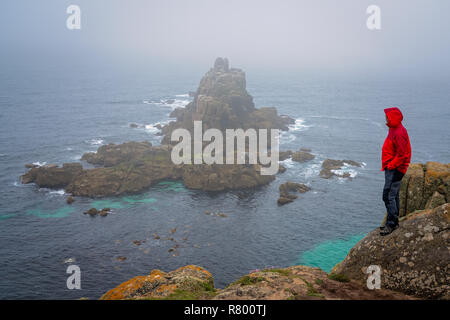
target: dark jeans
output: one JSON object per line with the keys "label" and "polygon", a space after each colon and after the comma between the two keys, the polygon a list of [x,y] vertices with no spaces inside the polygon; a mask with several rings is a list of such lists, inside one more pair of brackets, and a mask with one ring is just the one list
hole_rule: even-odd
{"label": "dark jeans", "polygon": [[397,170],[391,170],[385,169],[385,184],[383,190],[383,200],[387,209],[387,213],[386,226],[394,227],[398,224],[399,206],[399,193],[402,177],[403,179],[404,174]]}

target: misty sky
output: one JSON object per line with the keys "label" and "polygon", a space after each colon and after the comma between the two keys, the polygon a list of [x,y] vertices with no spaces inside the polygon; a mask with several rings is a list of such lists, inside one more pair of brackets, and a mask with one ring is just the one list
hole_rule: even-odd
{"label": "misty sky", "polygon": [[[0,0],[0,56],[2,65],[19,61],[36,62],[46,58],[50,61],[64,62],[75,59],[82,61],[120,61],[132,63],[211,65],[216,56],[227,56],[233,65],[244,68],[260,68],[340,72],[362,71],[407,74],[450,75],[450,1],[444,0],[343,0],[277,0],[102,0]],[[82,12],[82,29],[70,31],[66,27],[66,7],[71,4],[80,5]],[[371,31],[366,28],[366,9],[371,3],[381,7],[382,30]]]}

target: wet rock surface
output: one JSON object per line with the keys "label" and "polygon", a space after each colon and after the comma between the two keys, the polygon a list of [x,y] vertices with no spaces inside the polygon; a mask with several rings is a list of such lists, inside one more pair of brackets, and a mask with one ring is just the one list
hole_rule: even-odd
{"label": "wet rock surface", "polygon": [[326,159],[322,164],[322,168],[319,175],[323,178],[328,179],[334,176],[336,176],[346,178],[350,178],[350,174],[345,172],[341,174],[339,174],[337,170],[341,170],[346,165],[358,167],[362,167],[362,164],[352,160],[342,160]]}

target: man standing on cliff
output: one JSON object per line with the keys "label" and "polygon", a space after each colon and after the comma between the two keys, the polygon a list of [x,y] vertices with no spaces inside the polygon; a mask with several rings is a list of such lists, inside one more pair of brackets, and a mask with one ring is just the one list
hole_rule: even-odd
{"label": "man standing on cliff", "polygon": [[400,110],[395,107],[384,109],[386,116],[386,124],[389,128],[389,132],[382,148],[382,171],[385,171],[385,184],[383,190],[383,198],[387,211],[387,216],[385,225],[380,233],[381,237],[387,235],[393,232],[399,225],[398,221],[399,209],[399,192],[402,179],[408,168],[411,158],[411,147],[409,137],[406,129],[402,124],[403,116]]}

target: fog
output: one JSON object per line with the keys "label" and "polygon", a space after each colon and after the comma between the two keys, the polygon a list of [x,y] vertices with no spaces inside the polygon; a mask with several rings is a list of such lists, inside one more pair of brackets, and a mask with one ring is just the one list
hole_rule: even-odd
{"label": "fog", "polygon": [[[216,56],[228,57],[232,65],[246,69],[253,68],[333,73],[359,73],[392,75],[441,77],[450,74],[450,22],[448,18],[450,1],[390,0],[349,0],[345,1],[325,0],[318,1],[292,0],[229,0],[225,1],[211,0],[57,0],[26,1],[22,0],[1,0],[0,5],[0,56],[2,65],[49,62],[66,64],[75,63],[102,62],[122,64],[151,65],[204,67],[211,65]],[[70,30],[66,28],[67,8],[71,3],[81,7],[81,30]],[[366,9],[373,3],[381,8],[381,30],[369,30],[366,25],[367,16]]]}

